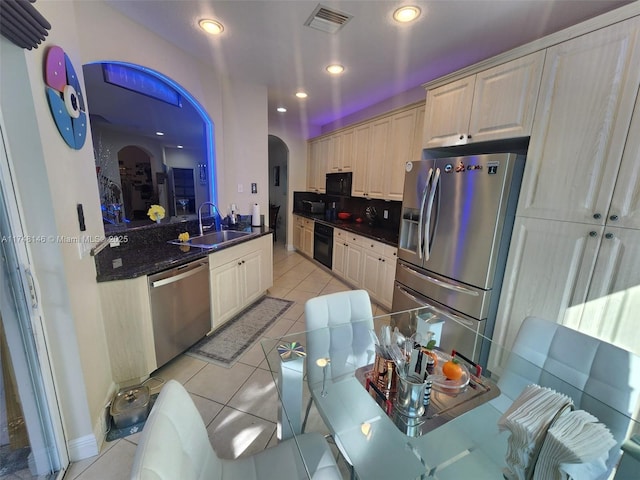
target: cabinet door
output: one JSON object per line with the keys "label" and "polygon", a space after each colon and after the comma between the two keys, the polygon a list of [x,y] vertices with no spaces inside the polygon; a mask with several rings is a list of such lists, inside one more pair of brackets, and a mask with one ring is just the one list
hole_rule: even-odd
{"label": "cabinet door", "polygon": [[606,227],[598,255],[586,302],[578,303],[567,310],[565,317],[566,324],[583,332],[619,346],[640,355],[640,343],[638,339],[638,314],[640,310],[640,230],[611,227]]}
{"label": "cabinet door", "polygon": [[361,287],[368,291],[371,296],[375,299],[378,299],[380,293],[379,290],[379,279],[381,267],[381,257],[373,251],[365,250],[362,251],[362,282]]}
{"label": "cabinet door", "polygon": [[307,190],[315,192],[324,193],[326,190],[326,180],[327,160],[329,156],[330,142],[330,137],[325,137],[309,142],[309,150],[307,170]]}
{"label": "cabinet door", "polygon": [[362,284],[362,272],[363,258],[362,249],[358,245],[348,242],[346,248],[347,249],[345,277],[353,286],[360,287]]}
{"label": "cabinet door", "polygon": [[381,267],[379,271],[377,293],[378,291],[378,301],[386,308],[391,309],[392,307],[393,293],[396,269],[396,257],[382,257],[381,262]]}
{"label": "cabinet door", "polygon": [[303,232],[303,246],[302,251],[310,257],[313,257],[313,248],[314,236],[313,221],[307,221],[311,223],[311,226],[305,225]]}
{"label": "cabinet door", "polygon": [[381,173],[385,171],[385,164],[389,159],[389,141],[391,133],[391,117],[385,117],[374,122],[371,126],[370,145],[368,166],[367,179],[367,190],[364,194],[371,198],[384,198],[386,182],[385,175]]}
{"label": "cabinet door", "polygon": [[468,132],[470,114],[474,91],[475,75],[461,79],[431,90],[427,91],[424,124],[424,148],[430,148],[453,145],[463,144],[467,142],[466,136]]}
{"label": "cabinet door", "polygon": [[327,149],[327,155],[325,162],[327,172],[337,172],[342,171],[342,134],[338,133],[330,136],[327,140],[328,144]]}
{"label": "cabinet door", "polygon": [[262,287],[262,256],[260,251],[256,251],[244,257],[240,260],[242,273],[243,287],[243,304],[247,304],[260,297],[264,290]]}
{"label": "cabinet door", "polygon": [[607,221],[609,225],[636,229],[640,229],[640,134],[640,98],[640,94],[637,99],[634,114],[617,178],[613,195],[609,210],[607,214]]}
{"label": "cabinet door", "polygon": [[353,171],[354,151],[354,143],[355,129],[349,129],[337,134],[339,138],[334,146],[335,158],[332,163],[331,170],[333,172]]}
{"label": "cabinet door", "polygon": [[406,161],[414,160],[412,149],[414,136],[416,125],[416,109],[400,112],[392,116],[391,121],[391,130],[389,150],[389,155],[385,163],[384,175],[383,176],[387,183],[384,192],[384,198],[388,200],[395,200],[402,201],[403,197],[403,193]]}
{"label": "cabinet door", "polygon": [[531,132],[537,98],[541,80],[542,69],[544,61],[544,50],[529,55],[478,73],[476,79],[468,133],[468,141],[477,142],[530,136]]}
{"label": "cabinet door", "polygon": [[332,268],[332,272],[341,277],[346,277],[346,262],[347,252],[346,245],[343,240],[335,238],[333,244],[333,249],[332,256],[333,254]]}
{"label": "cabinet door", "polygon": [[516,218],[501,293],[493,339],[509,349],[525,316],[534,315],[560,322],[567,307],[585,300],[596,257],[602,228],[577,223],[561,222],[530,218]]}
{"label": "cabinet door", "polygon": [[413,161],[422,159],[423,142],[424,132],[425,104],[423,104],[416,108],[416,116],[414,132],[410,154],[410,160]]}
{"label": "cabinet door", "polygon": [[353,143],[354,155],[353,168],[352,195],[355,196],[365,197],[368,192],[368,178],[370,167],[370,141],[371,124],[366,124],[354,128],[354,136]]}
{"label": "cabinet door", "polygon": [[608,210],[640,80],[640,51],[638,47],[639,19],[634,18],[559,44],[547,50],[539,98],[534,121],[518,208],[518,214],[533,217],[592,223],[602,225]]}
{"label": "cabinet door", "polygon": [[211,270],[212,313],[213,317],[213,327],[216,328],[226,321],[242,308],[243,304],[243,298],[240,266],[238,264],[239,260],[234,260]]}
{"label": "cabinet door", "polygon": [[298,215],[293,215],[293,222],[294,220],[293,229],[293,245],[295,249],[301,251],[302,249],[302,242],[304,226],[301,217],[297,216]]}

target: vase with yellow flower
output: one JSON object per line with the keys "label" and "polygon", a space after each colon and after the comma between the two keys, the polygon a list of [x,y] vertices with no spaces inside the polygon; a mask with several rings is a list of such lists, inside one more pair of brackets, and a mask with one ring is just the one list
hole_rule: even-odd
{"label": "vase with yellow flower", "polygon": [[153,204],[149,209],[147,213],[150,219],[154,221],[159,224],[161,221],[165,216],[165,210],[162,206]]}

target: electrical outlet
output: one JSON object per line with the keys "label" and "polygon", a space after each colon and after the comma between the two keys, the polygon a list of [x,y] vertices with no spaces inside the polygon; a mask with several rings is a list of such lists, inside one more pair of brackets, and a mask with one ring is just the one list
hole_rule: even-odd
{"label": "electrical outlet", "polygon": [[237,188],[237,192],[239,193],[243,193],[243,184],[238,184]]}
{"label": "electrical outlet", "polygon": [[384,219],[388,219],[388,210],[384,210],[383,213],[383,217]]}
{"label": "electrical outlet", "polygon": [[257,183],[251,183],[251,192],[252,194],[256,194],[257,192]]}

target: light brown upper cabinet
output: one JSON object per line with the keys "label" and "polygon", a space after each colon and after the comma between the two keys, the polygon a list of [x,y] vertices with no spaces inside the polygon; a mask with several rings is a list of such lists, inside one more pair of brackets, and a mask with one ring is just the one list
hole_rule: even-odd
{"label": "light brown upper cabinet", "polygon": [[325,193],[326,189],[326,182],[327,162],[329,151],[330,144],[330,140],[327,136],[312,142],[309,142],[308,147],[307,178],[307,191],[321,193]]}
{"label": "light brown upper cabinet", "polygon": [[334,172],[332,173],[350,171],[353,169],[354,153],[354,129],[350,128],[334,135],[329,138],[330,145],[329,150],[329,172]]}
{"label": "light brown upper cabinet", "polygon": [[427,91],[424,125],[424,148],[434,148],[494,140],[530,136],[533,121],[544,59],[544,51],[539,51]]}
{"label": "light brown upper cabinet", "polygon": [[[616,199],[630,200],[629,195],[639,188],[627,184],[628,178],[620,177],[619,171],[626,141],[636,142],[637,132],[629,129],[640,81],[640,18],[633,18],[556,45],[548,49],[545,64],[518,207],[518,215],[604,225],[608,215],[622,215],[622,211],[609,213],[609,207],[616,188]],[[621,174],[628,176],[633,173],[637,176],[637,155],[628,150],[629,159]],[[640,107],[635,115],[640,115]],[[619,186],[615,188],[618,177]]]}

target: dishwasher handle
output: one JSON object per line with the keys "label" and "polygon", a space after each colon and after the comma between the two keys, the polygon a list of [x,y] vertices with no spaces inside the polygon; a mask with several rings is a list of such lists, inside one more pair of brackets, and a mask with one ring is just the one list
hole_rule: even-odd
{"label": "dishwasher handle", "polygon": [[197,267],[180,274],[171,276],[157,281],[150,282],[150,288],[156,288],[164,286],[184,279],[196,274],[203,270],[208,268],[208,263],[200,263]]}

